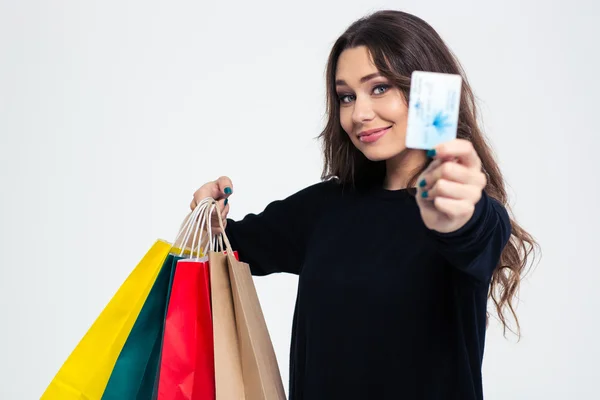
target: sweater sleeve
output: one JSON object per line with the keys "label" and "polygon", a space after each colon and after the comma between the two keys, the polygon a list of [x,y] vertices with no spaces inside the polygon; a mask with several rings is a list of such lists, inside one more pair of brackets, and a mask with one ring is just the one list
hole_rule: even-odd
{"label": "sweater sleeve", "polygon": [[261,276],[279,272],[299,274],[304,258],[307,244],[315,224],[321,212],[323,201],[327,199],[329,192],[326,187],[331,185],[327,182],[322,182],[308,187],[282,200],[273,201],[260,214],[249,214],[239,221],[227,220],[226,233],[234,250],[237,250],[240,260],[249,264],[252,274],[257,276]]}
{"label": "sweater sleeve", "polygon": [[470,219],[464,226],[453,232],[443,233],[431,230],[437,241],[439,251],[450,264],[473,278],[478,282],[488,284],[495,269],[500,259],[501,254],[511,235],[511,226],[509,216],[504,206],[483,191],[481,198],[475,207],[474,213]]}

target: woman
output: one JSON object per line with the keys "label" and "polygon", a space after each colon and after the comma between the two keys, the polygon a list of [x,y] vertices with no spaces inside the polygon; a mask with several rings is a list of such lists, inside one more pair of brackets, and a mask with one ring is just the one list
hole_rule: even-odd
{"label": "woman", "polygon": [[[300,275],[293,327],[290,367],[290,399],[483,399],[481,370],[487,319],[487,302],[489,294],[506,329],[507,309],[515,318],[512,302],[534,241],[506,212],[507,198],[501,173],[477,125],[474,98],[461,68],[437,33],[428,24],[415,16],[395,11],[379,11],[352,24],[333,46],[327,66],[328,122],[322,133],[325,161],[323,181],[267,206],[259,215],[251,214],[239,221],[227,220],[226,232],[242,261],[248,262],[255,276],[286,272]],[[414,69],[463,75],[458,138],[427,152],[405,148],[405,138],[410,77]],[[206,196],[218,199],[226,218],[233,186],[227,176],[206,184],[196,191],[190,208]]]}

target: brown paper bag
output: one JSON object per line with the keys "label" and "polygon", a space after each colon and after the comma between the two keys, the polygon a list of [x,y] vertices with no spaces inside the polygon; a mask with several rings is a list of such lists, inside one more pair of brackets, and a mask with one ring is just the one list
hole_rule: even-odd
{"label": "brown paper bag", "polygon": [[216,395],[216,400],[285,400],[285,394],[274,350],[250,271],[249,265],[236,260],[227,237],[223,234],[228,253],[209,252],[213,316]]}
{"label": "brown paper bag", "polygon": [[227,257],[224,253],[209,252],[209,261],[212,310],[213,318],[214,353],[216,396],[216,400],[235,399],[245,399],[241,362],[233,301],[232,290],[230,282]]}

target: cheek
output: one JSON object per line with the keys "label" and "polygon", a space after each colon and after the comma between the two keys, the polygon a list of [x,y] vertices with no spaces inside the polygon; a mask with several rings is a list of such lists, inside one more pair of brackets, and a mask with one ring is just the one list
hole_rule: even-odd
{"label": "cheek", "polygon": [[340,123],[342,127],[342,128],[346,133],[350,135],[352,132],[353,127],[352,116],[351,111],[349,107],[345,107],[340,109]]}
{"label": "cheek", "polygon": [[408,109],[402,97],[398,96],[395,96],[388,101],[381,105],[381,116],[386,119],[393,122],[398,125],[406,125]]}

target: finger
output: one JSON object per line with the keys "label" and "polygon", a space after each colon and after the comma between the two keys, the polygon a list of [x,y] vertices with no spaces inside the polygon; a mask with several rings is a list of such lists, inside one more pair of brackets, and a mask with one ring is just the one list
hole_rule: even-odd
{"label": "finger", "polygon": [[[227,218],[230,206],[228,204],[224,206],[221,212],[221,215],[223,219],[224,222],[226,218]],[[227,200],[228,199],[224,200],[227,201]]]}
{"label": "finger", "polygon": [[421,196],[423,191],[423,187],[419,185],[419,182],[422,182],[429,173],[434,170],[440,165],[444,162],[443,161],[438,159],[432,161],[421,174],[418,179],[417,182],[417,200],[422,197]]}
{"label": "finger", "polygon": [[232,182],[230,178],[226,176],[222,176],[215,181],[216,183],[218,192],[215,198],[216,199],[220,199],[225,198],[232,194],[233,192],[233,186]]}
{"label": "finger", "polygon": [[[436,159],[431,162],[419,176],[417,182],[418,183],[422,181],[422,180],[434,170],[442,164],[443,162],[442,160]],[[419,187],[419,185],[416,186]]]}
{"label": "finger", "polygon": [[214,199],[218,191],[216,182],[215,181],[207,183],[194,192],[192,201],[191,202],[190,207],[193,211],[201,202],[210,198]]}
{"label": "finger", "polygon": [[219,215],[224,227],[225,227],[226,223],[226,218],[228,214],[229,210],[229,205],[224,203],[226,203],[228,199],[223,199],[216,202],[217,206],[211,214],[211,221],[212,229],[220,232],[220,228]]}
{"label": "finger", "polygon": [[475,168],[479,169],[481,166],[481,161],[470,141],[463,139],[457,139],[440,144],[435,149],[434,159],[444,159],[455,158],[462,164],[470,168]]}
{"label": "finger", "polygon": [[228,199],[224,199],[224,200],[219,201],[219,206],[221,218],[224,224],[225,224],[226,220],[229,210],[230,207],[228,203]]}
{"label": "finger", "polygon": [[454,182],[444,179],[439,179],[430,190],[422,192],[422,198],[426,200],[434,200],[438,197],[442,197],[460,200],[464,200],[474,204],[478,201],[481,196],[481,188],[473,185]]}
{"label": "finger", "polygon": [[446,161],[433,170],[424,175],[418,185],[424,190],[430,190],[438,180],[443,179],[459,183],[468,184],[484,187],[485,185],[485,175],[480,171],[474,170],[456,162]]}
{"label": "finger", "polygon": [[469,216],[473,214],[474,210],[474,205],[466,200],[461,200],[453,199],[442,197],[437,197],[434,201],[434,205],[436,209],[452,218],[460,218]]}
{"label": "finger", "polygon": [[[207,190],[211,189],[209,188],[202,188],[195,192],[192,200],[190,204],[190,208],[192,211],[196,209],[201,202],[214,198],[212,195],[207,195]],[[212,185],[215,187],[216,189],[216,185]]]}
{"label": "finger", "polygon": [[440,159],[436,159],[432,161],[422,173],[422,175],[428,174],[429,173],[440,166],[444,161]]}

